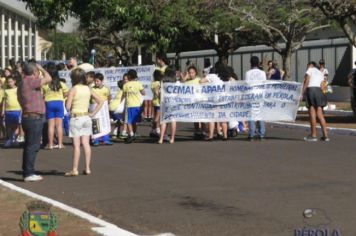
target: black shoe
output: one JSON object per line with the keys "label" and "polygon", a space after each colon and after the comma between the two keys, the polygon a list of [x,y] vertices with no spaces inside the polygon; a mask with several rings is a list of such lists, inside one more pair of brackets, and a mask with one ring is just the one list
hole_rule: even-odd
{"label": "black shoe", "polygon": [[261,141],[265,140],[265,137],[260,136],[259,135],[258,140]]}
{"label": "black shoe", "polygon": [[135,136],[129,136],[125,141],[126,144],[130,144],[131,143],[135,140]]}
{"label": "black shoe", "polygon": [[249,137],[248,136],[247,141],[254,141],[254,137]]}
{"label": "black shoe", "polygon": [[229,139],[227,137],[223,137],[222,140],[223,141],[227,141]]}

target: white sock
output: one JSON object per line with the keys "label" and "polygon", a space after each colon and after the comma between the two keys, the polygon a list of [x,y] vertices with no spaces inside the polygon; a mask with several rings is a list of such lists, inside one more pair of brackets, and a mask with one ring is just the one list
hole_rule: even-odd
{"label": "white sock", "polygon": [[133,137],[134,136],[134,132],[130,132],[130,136]]}

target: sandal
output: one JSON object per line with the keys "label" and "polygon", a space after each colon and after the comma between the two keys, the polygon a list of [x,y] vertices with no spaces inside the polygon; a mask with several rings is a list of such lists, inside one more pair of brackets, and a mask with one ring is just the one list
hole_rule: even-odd
{"label": "sandal", "polygon": [[57,148],[60,149],[64,149],[66,147],[63,145],[57,145]]}
{"label": "sandal", "polygon": [[54,147],[52,146],[48,146],[48,145],[43,148],[46,150],[53,150]]}
{"label": "sandal", "polygon": [[85,175],[90,175],[91,173],[91,171],[82,170],[84,171],[82,172],[84,176]]}
{"label": "sandal", "polygon": [[67,177],[74,177],[79,175],[78,171],[77,171],[71,170],[73,171],[66,172],[65,175]]}

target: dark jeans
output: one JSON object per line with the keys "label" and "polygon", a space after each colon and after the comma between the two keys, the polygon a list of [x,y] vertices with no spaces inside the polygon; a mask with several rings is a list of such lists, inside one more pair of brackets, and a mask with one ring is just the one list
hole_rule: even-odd
{"label": "dark jeans", "polygon": [[22,120],[22,127],[24,131],[25,135],[25,142],[23,148],[23,164],[22,162],[23,177],[27,177],[36,173],[34,167],[37,153],[40,149],[40,145],[42,133],[43,125],[43,119],[41,118],[23,117]]}

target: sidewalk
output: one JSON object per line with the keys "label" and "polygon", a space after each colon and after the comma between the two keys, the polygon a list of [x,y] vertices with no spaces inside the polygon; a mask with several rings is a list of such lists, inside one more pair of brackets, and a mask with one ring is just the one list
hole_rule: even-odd
{"label": "sidewalk", "polygon": [[[328,129],[330,133],[346,135],[356,135],[356,116],[354,116],[351,110],[350,102],[345,102],[343,103],[331,103],[331,104],[335,110],[325,110],[324,114],[327,124]],[[308,130],[310,126],[308,113],[306,108],[301,105],[297,115],[296,122],[272,122],[271,125],[276,127],[280,127],[298,129],[304,129]],[[321,127],[318,123],[316,127]]]}
{"label": "sidewalk", "polygon": [[[0,236],[15,235],[20,235],[20,226],[19,228],[20,217],[22,216],[23,212],[27,210],[26,203],[36,200],[19,193],[4,187],[5,186],[0,186],[0,216],[1,220],[0,227]],[[82,236],[94,236],[99,235],[92,231],[91,228],[97,226],[86,221],[69,213],[54,207],[52,207],[51,210],[57,218],[57,224],[58,228],[57,233],[62,236],[71,236],[75,235]]]}

